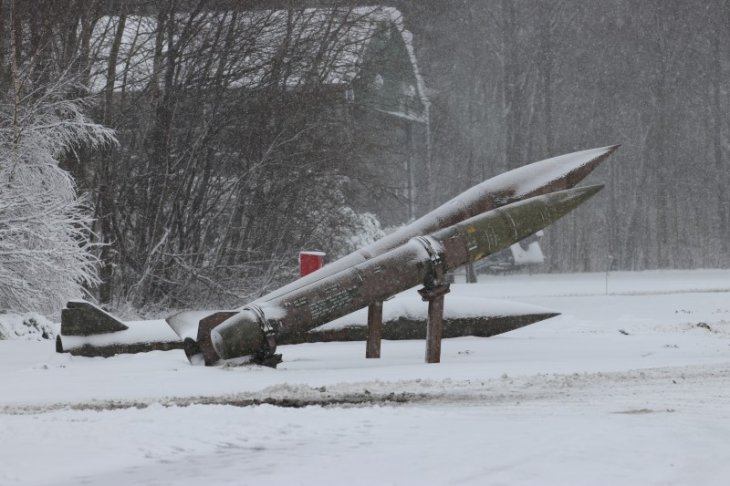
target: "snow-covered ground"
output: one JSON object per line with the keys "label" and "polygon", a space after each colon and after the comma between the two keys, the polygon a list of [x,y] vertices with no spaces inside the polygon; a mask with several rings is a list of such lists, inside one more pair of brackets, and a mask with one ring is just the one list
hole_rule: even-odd
{"label": "snow-covered ground", "polygon": [[384,342],[382,360],[364,360],[364,343],[328,343],[282,347],[284,362],[278,369],[190,367],[181,351],[148,353],[104,359],[56,355],[51,341],[0,340],[0,484],[102,484],[106,485],[201,484],[474,484],[728,484],[730,468],[730,271],[705,270],[627,273],[563,275],[523,275],[485,278],[479,285],[454,285],[454,294],[503,298],[558,310],[562,316],[497,337],[445,339],[441,365],[423,364],[423,341]]}

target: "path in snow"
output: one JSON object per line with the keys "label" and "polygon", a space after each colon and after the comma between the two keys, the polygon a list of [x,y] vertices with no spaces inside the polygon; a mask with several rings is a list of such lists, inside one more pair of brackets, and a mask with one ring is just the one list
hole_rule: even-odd
{"label": "path in snow", "polygon": [[[216,484],[406,484],[726,484],[729,473],[727,438],[730,433],[730,297],[730,271],[611,273],[606,296],[604,274],[496,277],[462,290],[558,309],[562,316],[497,337],[446,339],[441,365],[423,364],[423,341],[384,342],[382,360],[364,360],[364,343],[328,343],[283,347],[284,363],[276,370],[257,368],[206,368],[189,366],[181,352],[157,352],[112,358],[81,358],[53,354],[52,343],[0,341],[0,480],[0,484],[200,484],[201,480]],[[224,404],[264,401],[300,405],[310,403],[355,402],[366,399],[368,405],[285,408],[267,405],[243,407]]]}

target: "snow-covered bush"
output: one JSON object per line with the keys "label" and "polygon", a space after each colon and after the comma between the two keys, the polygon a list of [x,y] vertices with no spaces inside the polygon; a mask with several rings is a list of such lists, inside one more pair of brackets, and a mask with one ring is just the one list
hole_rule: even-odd
{"label": "snow-covered bush", "polygon": [[346,187],[349,182],[347,177],[327,177],[316,182],[315,189],[304,201],[302,214],[298,215],[298,222],[307,233],[303,240],[306,247],[302,250],[320,250],[326,252],[328,262],[341,257],[379,239],[385,235],[376,216],[370,212],[358,213],[349,206],[346,196]]}
{"label": "snow-covered bush", "polygon": [[31,340],[53,339],[57,333],[57,326],[43,316],[35,313],[20,314],[0,312],[0,340],[10,339]]}
{"label": "snow-covered bush", "polygon": [[346,254],[368,245],[380,239],[386,235],[386,231],[381,226],[380,222],[375,214],[368,212],[363,213],[355,213],[354,217],[355,224],[352,233],[347,239],[347,246],[343,245],[343,253]]}
{"label": "snow-covered bush", "polygon": [[30,67],[23,69],[13,68],[14,82],[0,93],[0,309],[51,311],[57,310],[68,298],[79,296],[82,285],[96,283],[96,260],[90,251],[90,233],[91,213],[84,199],[76,193],[74,181],[58,164],[59,158],[82,147],[91,148],[114,142],[114,132],[88,120],[84,113],[88,103],[74,94],[82,91],[65,72],[43,77],[53,81],[35,82],[40,77]]}

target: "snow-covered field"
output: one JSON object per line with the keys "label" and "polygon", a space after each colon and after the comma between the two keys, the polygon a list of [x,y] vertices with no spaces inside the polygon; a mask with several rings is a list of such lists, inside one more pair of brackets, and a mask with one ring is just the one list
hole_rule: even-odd
{"label": "snow-covered field", "polygon": [[505,298],[561,311],[562,316],[493,338],[463,338],[444,340],[441,365],[423,364],[423,341],[384,342],[382,360],[364,360],[364,343],[329,343],[282,347],[284,362],[278,369],[190,367],[181,351],[148,353],[103,359],[54,354],[52,341],[0,340],[0,485],[24,484],[185,485],[214,484],[352,484],[729,484],[730,468],[730,270],[623,273],[576,275],[525,275],[483,278],[479,285],[454,285],[454,294]]}

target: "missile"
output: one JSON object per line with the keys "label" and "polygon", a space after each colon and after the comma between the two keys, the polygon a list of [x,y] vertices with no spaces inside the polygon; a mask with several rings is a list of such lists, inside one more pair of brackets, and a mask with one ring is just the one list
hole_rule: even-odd
{"label": "missile", "polygon": [[[574,209],[601,189],[602,184],[553,192],[514,202],[450,225],[427,236],[415,236],[399,246],[346,269],[296,288],[244,306],[234,314],[227,314],[224,320],[209,330],[212,347],[218,358],[227,359],[248,357],[255,362],[265,362],[273,356],[278,336],[304,332],[366,306],[375,301],[382,301],[409,288],[422,284],[427,288],[435,286],[446,272],[470,262],[477,261],[505,248],[547,226]],[[206,364],[214,360],[206,356]]]}
{"label": "missile", "polygon": [[[618,149],[619,144],[570,153],[536,162],[512,170],[489,179],[473,187],[411,223],[375,242],[343,257],[302,278],[296,280],[257,299],[254,304],[261,306],[378,256],[405,243],[414,237],[428,234],[512,202],[573,187],[587,176],[602,162]],[[191,311],[178,313],[166,319],[167,323],[186,343],[186,353],[189,358],[202,352],[206,354],[209,341],[209,330],[233,312],[244,309],[240,307],[226,313]],[[204,326],[201,320],[203,313],[209,317]]]}
{"label": "missile", "polygon": [[[583,179],[619,147],[616,145],[571,153],[533,163],[494,177],[475,186],[433,211],[395,232],[308,275],[257,299],[252,305],[267,307],[269,303],[330,277],[400,246],[417,236],[425,235],[501,206],[530,197],[572,187]],[[126,322],[123,330],[106,328],[106,316],[94,309],[81,308],[72,301],[62,322],[61,333],[57,347],[59,351],[69,351],[80,345],[88,355],[103,355],[152,349],[169,349],[182,346],[191,361],[205,360],[209,365],[218,359],[210,341],[210,330],[248,306],[228,311],[187,311],[168,317],[165,321],[180,339],[179,343],[159,329],[152,332],[152,326],[138,326],[141,332],[130,332]],[[97,335],[105,334],[103,340],[96,339]],[[76,335],[87,336],[80,342]],[[81,322],[83,329],[76,329]],[[149,321],[156,325],[159,321]]]}
{"label": "missile", "polygon": [[618,149],[619,145],[614,145],[571,153],[547,159],[523,166],[493,177],[471,188],[413,222],[371,244],[341,258],[304,277],[298,279],[257,299],[257,303],[266,302],[351,267],[399,246],[416,236],[426,235],[474,216],[510,203],[536,196],[574,187],[597,167],[603,161]]}

